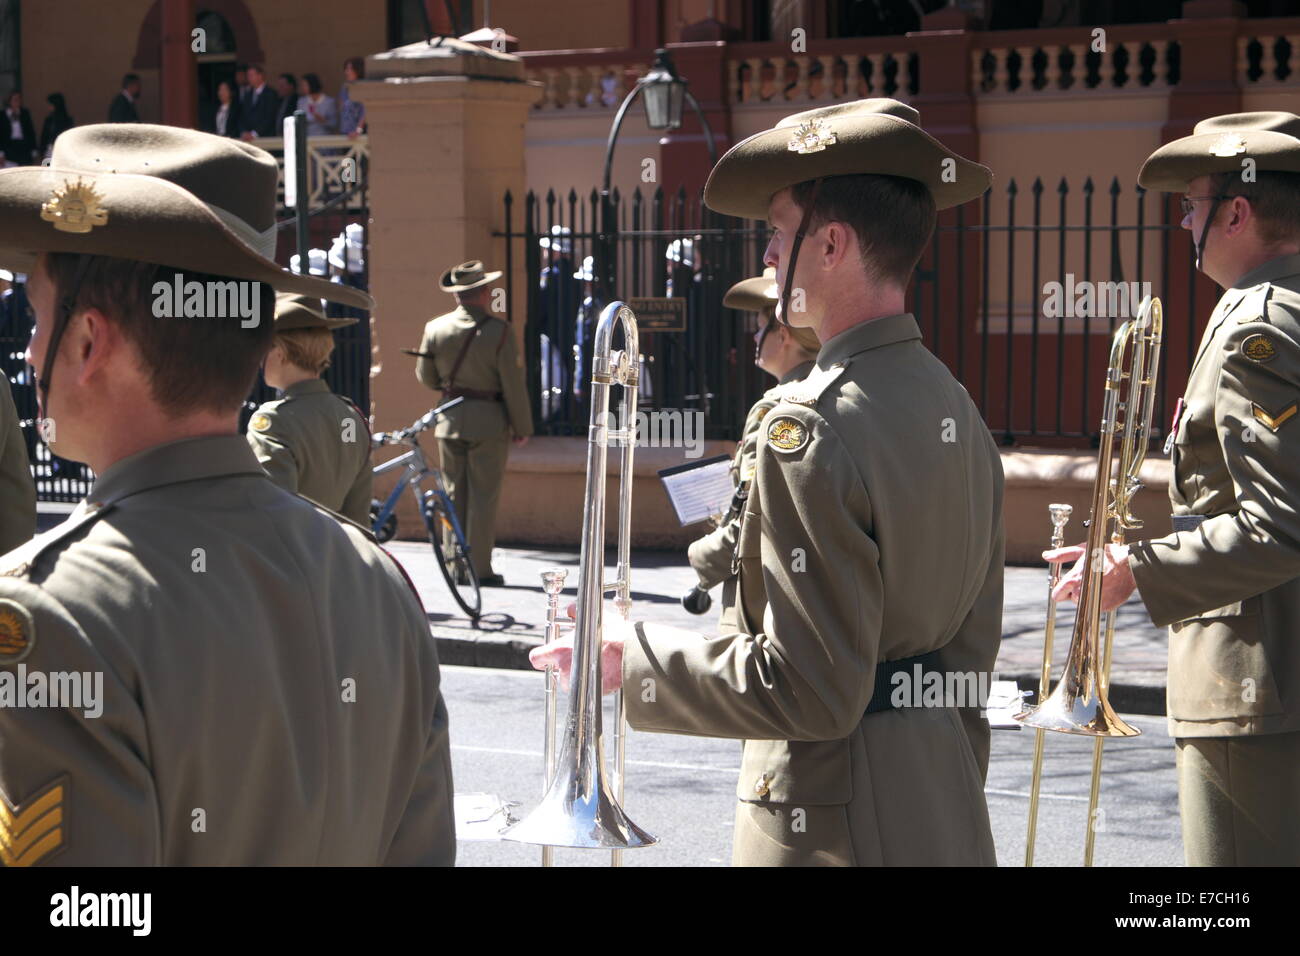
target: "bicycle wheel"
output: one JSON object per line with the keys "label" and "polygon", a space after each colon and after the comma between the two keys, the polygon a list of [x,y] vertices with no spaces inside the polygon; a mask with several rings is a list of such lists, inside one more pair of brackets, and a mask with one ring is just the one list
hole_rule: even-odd
{"label": "bicycle wheel", "polygon": [[[456,524],[451,519],[441,498],[431,494],[425,499],[424,516],[427,530],[441,572],[454,598],[461,608],[474,620],[478,619],[481,609],[479,581],[469,557],[468,548]],[[450,551],[444,544],[444,533],[451,542]]]}
{"label": "bicycle wheel", "polygon": [[375,529],[375,523],[384,504],[377,499],[372,499],[370,510],[370,523],[376,538],[380,543],[386,543],[394,537],[397,529],[397,517],[395,511],[391,513],[381,527]]}

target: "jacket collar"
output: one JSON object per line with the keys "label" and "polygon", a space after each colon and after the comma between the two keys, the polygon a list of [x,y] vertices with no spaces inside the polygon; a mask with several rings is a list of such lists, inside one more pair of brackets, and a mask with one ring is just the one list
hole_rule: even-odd
{"label": "jacket collar", "polygon": [[796,366],[791,369],[783,376],[778,380],[778,385],[784,385],[792,381],[800,380],[804,379],[815,366],[815,361],[807,361]]}
{"label": "jacket collar", "polygon": [[862,322],[849,328],[823,343],[817,359],[817,366],[824,368],[845,361],[862,352],[910,340],[921,338],[921,332],[913,316],[908,312]]}
{"label": "jacket collar", "polygon": [[177,483],[224,476],[265,474],[244,435],[232,434],[185,439],[152,447],[116,462],[97,478],[85,499],[90,507],[105,506],[140,492]]}
{"label": "jacket collar", "polygon": [[1272,282],[1291,275],[1300,274],[1300,254],[1295,255],[1282,256],[1269,261],[1252,270],[1243,276],[1233,285],[1233,289],[1246,289],[1267,282]]}
{"label": "jacket collar", "polygon": [[296,383],[283,390],[282,397],[286,399],[296,398],[312,394],[329,393],[330,389],[327,383],[322,379],[318,377],[303,380]]}
{"label": "jacket collar", "polygon": [[1300,274],[1300,255],[1279,257],[1264,263],[1244,275],[1224,292],[1209,320],[1195,359],[1192,366],[1193,371],[1198,365],[1221,324],[1248,296],[1251,291],[1257,287],[1291,275]]}

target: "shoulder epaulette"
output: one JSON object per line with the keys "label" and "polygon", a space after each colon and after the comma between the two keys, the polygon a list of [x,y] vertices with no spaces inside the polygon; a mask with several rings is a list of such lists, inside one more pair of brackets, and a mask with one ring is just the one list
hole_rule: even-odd
{"label": "shoulder epaulette", "polygon": [[804,379],[779,386],[776,390],[780,400],[813,407],[827,388],[839,378],[847,366],[847,362],[839,362],[827,368],[815,367]]}
{"label": "shoulder epaulette", "polygon": [[113,509],[113,504],[102,505],[93,503],[87,505],[81,514],[71,516],[63,522],[50,530],[36,536],[26,543],[0,557],[0,576],[23,577],[27,575],[39,556],[50,548],[68,538],[76,532],[90,525]]}
{"label": "shoulder epaulette", "polygon": [[1259,321],[1267,321],[1268,303],[1273,288],[1270,283],[1262,283],[1247,290],[1242,297],[1232,309],[1238,323],[1242,324]]}

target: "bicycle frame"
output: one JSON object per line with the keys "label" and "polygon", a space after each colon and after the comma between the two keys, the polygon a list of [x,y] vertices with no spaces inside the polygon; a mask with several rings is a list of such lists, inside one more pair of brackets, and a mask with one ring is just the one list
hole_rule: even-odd
{"label": "bicycle frame", "polygon": [[[417,432],[401,442],[410,446],[410,450],[389,461],[374,467],[372,475],[377,476],[401,469],[405,472],[399,479],[383,504],[372,524],[372,528],[382,528],[384,524],[395,511],[402,493],[410,486],[423,516],[427,498],[434,496],[440,501],[460,540],[468,545],[451,499],[445,488],[440,470],[430,467],[419,444]],[[434,487],[431,491],[423,491],[422,482],[427,479],[432,480]]]}

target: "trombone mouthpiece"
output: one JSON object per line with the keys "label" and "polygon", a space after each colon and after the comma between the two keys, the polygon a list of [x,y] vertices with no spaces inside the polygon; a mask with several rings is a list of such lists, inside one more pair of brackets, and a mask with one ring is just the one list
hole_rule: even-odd
{"label": "trombone mouthpiece", "polygon": [[559,594],[563,589],[565,580],[567,576],[567,569],[559,568],[555,568],[541,572],[544,590],[549,595]]}
{"label": "trombone mouthpiece", "polygon": [[1064,526],[1069,520],[1072,514],[1073,506],[1069,504],[1058,504],[1049,504],[1049,510],[1052,522],[1055,527],[1060,528]]}

